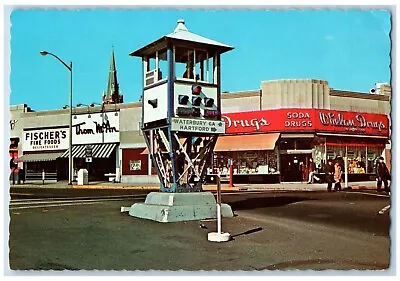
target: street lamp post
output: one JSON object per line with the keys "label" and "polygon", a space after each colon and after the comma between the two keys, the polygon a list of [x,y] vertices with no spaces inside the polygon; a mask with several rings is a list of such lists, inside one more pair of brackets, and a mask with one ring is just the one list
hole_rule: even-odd
{"label": "street lamp post", "polygon": [[69,107],[70,111],[69,118],[69,175],[68,184],[72,186],[72,178],[73,174],[72,169],[72,99],[73,95],[72,84],[72,61],[71,61],[69,66],[62,60],[56,55],[46,51],[41,51],[40,54],[44,56],[49,55],[53,56],[55,58],[63,64],[70,72],[70,100]]}

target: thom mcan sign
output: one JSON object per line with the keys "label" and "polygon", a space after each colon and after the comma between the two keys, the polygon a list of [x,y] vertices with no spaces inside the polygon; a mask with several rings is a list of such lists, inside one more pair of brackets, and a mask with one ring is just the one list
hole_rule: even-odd
{"label": "thom mcan sign", "polygon": [[22,145],[23,151],[35,151],[60,150],[68,148],[69,140],[69,128],[46,128],[48,129],[32,130],[25,130],[23,134],[23,138]]}
{"label": "thom mcan sign", "polygon": [[113,112],[107,112],[105,113],[84,114],[78,115],[74,115],[72,119],[72,144],[83,144],[106,143],[110,143],[119,142],[119,113]]}

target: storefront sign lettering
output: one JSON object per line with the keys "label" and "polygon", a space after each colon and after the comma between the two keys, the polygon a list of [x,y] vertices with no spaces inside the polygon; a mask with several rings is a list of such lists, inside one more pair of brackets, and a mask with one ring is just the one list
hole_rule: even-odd
{"label": "storefront sign lettering", "polygon": [[359,127],[364,128],[370,128],[377,129],[379,132],[386,128],[385,124],[381,121],[367,121],[365,117],[362,115],[357,115],[356,118],[359,123]]}
{"label": "storefront sign lettering", "polygon": [[322,124],[326,126],[330,125],[337,126],[358,128],[369,128],[378,130],[380,132],[387,127],[385,125],[382,121],[368,121],[363,115],[359,114],[355,115],[353,119],[345,119],[343,115],[339,113],[336,115],[335,113],[329,112],[331,113],[326,113],[320,112],[319,115],[320,120]]}
{"label": "storefront sign lettering", "polygon": [[100,124],[98,122],[94,121],[93,122],[95,125],[95,132],[93,129],[81,128],[82,125],[86,125],[86,122],[83,122],[79,124],[74,125],[76,128],[76,134],[79,135],[96,134],[109,133],[118,132],[120,131],[116,129],[116,127],[111,126],[108,120]]}
{"label": "storefront sign lettering", "polygon": [[284,123],[286,128],[287,127],[312,127],[312,121],[310,116],[309,113],[305,112],[288,112],[287,115],[287,119]]}
{"label": "storefront sign lettering", "polygon": [[339,113],[336,118],[335,113],[324,113],[320,112],[319,115],[320,120],[323,125],[332,125],[336,126],[353,127],[355,126],[355,124],[354,120],[348,120],[344,119],[343,115]]}
{"label": "storefront sign lettering", "polygon": [[64,149],[68,147],[68,128],[62,129],[53,129],[49,128],[51,129],[33,130],[24,132],[23,147],[23,151],[32,151],[51,150]]}
{"label": "storefront sign lettering", "polygon": [[259,131],[261,127],[268,126],[271,124],[268,121],[263,118],[257,119],[258,118],[248,119],[241,119],[237,120],[233,119],[226,115],[221,116],[225,120],[227,129],[232,127],[235,128],[253,128],[254,131]]}
{"label": "storefront sign lettering", "polygon": [[262,132],[308,132],[312,133],[317,132],[348,133],[353,134],[362,134],[382,136],[389,136],[389,120],[387,115],[383,114],[366,113],[308,108],[285,108],[283,109],[276,109],[246,112],[230,113],[225,113],[222,117],[225,121],[227,134]]}
{"label": "storefront sign lettering", "polygon": [[87,123],[85,122],[78,124],[75,125],[76,129],[76,135],[80,135],[95,134],[93,130],[94,129],[81,129],[81,125],[85,125]]}
{"label": "storefront sign lettering", "polygon": [[100,124],[95,121],[94,122],[96,126],[96,133],[105,133],[120,132],[116,128],[111,126],[109,120],[108,120]]}
{"label": "storefront sign lettering", "polygon": [[115,114],[115,112],[105,112],[101,113],[82,114],[73,116],[73,134],[72,138],[73,144],[85,144],[106,143],[110,143],[119,142],[119,114]]}

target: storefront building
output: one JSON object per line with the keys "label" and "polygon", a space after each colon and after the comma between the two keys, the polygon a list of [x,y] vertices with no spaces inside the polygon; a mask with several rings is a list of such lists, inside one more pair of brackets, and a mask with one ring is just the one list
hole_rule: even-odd
{"label": "storefront building", "polygon": [[[216,146],[209,175],[214,174],[219,169],[224,174],[228,174],[228,159],[234,159],[234,182],[257,182],[262,183],[286,181],[305,181],[304,168],[312,157],[322,173],[327,158],[348,157],[348,181],[373,179],[374,160],[379,156],[384,156],[390,168],[390,104],[391,92],[376,94],[352,92],[330,89],[327,81],[307,79],[300,80],[287,80],[263,81],[259,90],[222,94],[221,106],[226,126],[226,135],[220,136]],[[108,180],[107,174],[114,175],[115,180],[127,183],[157,183],[158,179],[145,151],[146,145],[140,128],[142,110],[140,102],[73,108],[73,127],[72,134],[74,166],[75,171],[81,168],[88,168],[90,180]],[[43,171],[55,175],[53,180],[68,180],[68,152],[69,110],[65,109],[37,112],[31,111],[27,105],[10,106],[10,163],[13,156],[20,168],[25,167],[27,181],[34,174]],[[86,161],[86,149],[89,145],[92,151],[91,163]]]}
{"label": "storefront building", "polygon": [[[12,135],[14,139],[20,139],[18,148],[13,148],[19,155],[14,159],[20,168],[24,168],[24,182],[42,181],[42,172],[45,172],[46,182],[51,181],[68,180],[69,114],[69,109],[56,110],[39,112],[29,111],[25,112],[19,116],[19,122],[23,127],[18,135]],[[75,173],[82,168],[89,169],[89,180],[106,180],[109,178],[104,174],[114,174],[118,172],[120,158],[118,151],[120,134],[119,129],[119,108],[114,105],[104,105],[104,106],[81,108],[74,108],[72,118],[72,145],[73,167]],[[86,151],[89,146],[91,150],[91,159],[87,162]]]}
{"label": "storefront building", "polygon": [[[106,179],[108,174],[117,174],[116,168],[119,166],[119,157],[118,150],[120,133],[119,128],[119,113],[117,110],[107,111],[102,107],[100,112],[80,114],[73,115],[72,122],[72,151],[74,178],[79,170],[84,169],[88,170],[89,180],[102,180]],[[67,149],[59,158],[69,159],[69,152]]]}
{"label": "storefront building", "polygon": [[234,175],[233,182],[292,182],[307,181],[307,168],[312,157],[323,176],[326,159],[342,158],[347,157],[348,181],[374,180],[374,162],[377,157],[384,156],[389,167],[390,165],[390,91],[385,93],[374,91],[380,94],[361,93],[329,89],[327,81],[308,79],[301,80],[276,80],[263,82],[260,90],[235,93],[225,93],[222,97],[223,117],[226,123],[226,135],[220,136],[216,146],[209,178],[219,170],[224,175],[228,175],[228,165],[233,159]]}
{"label": "storefront building", "polygon": [[381,156],[388,141],[389,131],[389,121],[387,115],[322,109],[291,108],[232,113],[227,113],[223,115],[226,125],[226,135],[220,136],[215,149],[213,165],[213,172],[219,171],[223,174],[227,174],[229,161],[233,160],[234,182],[292,182],[307,181],[307,170],[310,157],[314,160],[319,172],[323,173],[327,159],[343,158],[348,157],[348,181],[362,181],[374,179],[374,162],[377,157]]}

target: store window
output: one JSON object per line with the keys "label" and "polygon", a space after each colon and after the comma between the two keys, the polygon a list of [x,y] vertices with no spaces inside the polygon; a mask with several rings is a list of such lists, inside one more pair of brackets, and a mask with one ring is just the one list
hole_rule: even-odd
{"label": "store window", "polygon": [[233,159],[233,174],[270,174],[277,173],[277,154],[273,151],[247,151],[245,152],[219,152],[214,155],[213,169],[212,173],[217,173],[218,171],[223,175],[229,174],[229,164],[230,159]]}
{"label": "store window", "polygon": [[[346,171],[350,174],[354,174],[375,173],[374,169],[376,160],[381,154],[384,147],[382,147],[365,144],[364,146],[347,146],[347,160],[348,158],[347,166],[348,170]],[[333,146],[327,145],[326,159],[334,159],[338,157],[342,157],[346,156],[346,146]]]}
{"label": "store window", "polygon": [[367,173],[365,172],[366,164],[366,147],[361,147],[357,146],[359,147],[349,147],[347,148],[348,168],[348,173],[351,174],[358,174]]}

